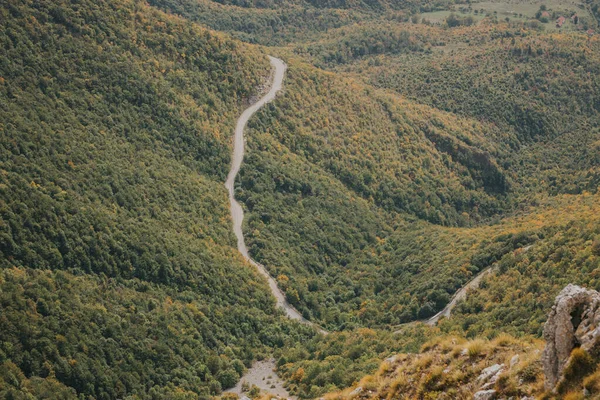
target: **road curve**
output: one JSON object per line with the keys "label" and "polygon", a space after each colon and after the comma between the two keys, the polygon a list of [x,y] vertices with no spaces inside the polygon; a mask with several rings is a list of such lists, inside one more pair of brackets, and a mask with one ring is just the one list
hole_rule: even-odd
{"label": "road curve", "polygon": [[483,270],[479,273],[471,280],[458,290],[452,297],[449,303],[439,312],[433,316],[423,322],[430,326],[435,326],[439,320],[443,317],[449,317],[452,311],[458,302],[466,298],[467,292],[471,289],[478,288],[480,283],[483,278],[489,274],[493,270],[493,266],[487,268]]}
{"label": "road curve", "polygon": [[315,324],[307,320],[292,306],[287,301],[284,294],[278,287],[276,282],[269,274],[265,267],[259,263],[255,262],[249,255],[245,242],[242,229],[244,214],[242,207],[235,199],[234,186],[235,180],[243,162],[245,141],[244,140],[244,130],[250,118],[261,108],[275,98],[277,93],[281,90],[285,73],[287,66],[283,61],[277,58],[269,56],[270,62],[274,72],[272,75],[272,83],[269,92],[245,110],[239,118],[235,130],[233,151],[231,168],[226,181],[225,186],[229,193],[230,207],[233,223],[233,227],[234,233],[237,239],[237,247],[242,256],[262,274],[267,279],[271,291],[277,302],[277,306],[283,308],[289,318],[303,322],[314,326],[322,332],[325,332]]}
{"label": "road curve", "polygon": [[[454,309],[458,302],[465,299],[469,290],[478,288],[481,281],[485,276],[492,272],[495,265],[494,265],[484,269],[480,272],[457,291],[452,297],[450,301],[443,309],[433,316],[425,320],[415,321],[399,325],[398,327],[406,326],[417,322],[421,322],[429,326],[435,326],[439,320],[443,317],[449,318],[453,309]],[[402,328],[393,331],[394,334],[398,334],[403,332]]]}
{"label": "road curve", "polygon": [[[498,264],[494,264],[482,270],[472,279],[468,282],[455,293],[448,304],[439,312],[423,322],[427,325],[431,326],[435,326],[442,317],[448,318],[458,302],[465,299],[469,290],[478,288],[482,279],[490,273],[494,271]],[[513,253],[529,251],[534,245],[528,245],[518,249],[516,249]]]}

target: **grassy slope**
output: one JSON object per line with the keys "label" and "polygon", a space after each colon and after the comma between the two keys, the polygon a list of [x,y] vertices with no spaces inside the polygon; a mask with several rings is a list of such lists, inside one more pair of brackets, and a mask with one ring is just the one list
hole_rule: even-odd
{"label": "grassy slope", "polygon": [[448,399],[469,399],[486,383],[478,379],[484,369],[496,364],[504,364],[504,369],[496,383],[490,387],[497,390],[497,396],[515,396],[519,397],[539,394],[543,383],[540,359],[541,341],[532,339],[518,340],[507,335],[502,335],[492,341],[484,341],[480,339],[468,341],[460,337],[450,337],[440,336],[424,344],[418,354],[399,354],[380,365],[376,373],[363,378],[358,384],[362,389],[359,393],[353,392],[354,387],[341,392],[327,394],[326,399],[368,399],[395,398],[402,399],[425,398]]}

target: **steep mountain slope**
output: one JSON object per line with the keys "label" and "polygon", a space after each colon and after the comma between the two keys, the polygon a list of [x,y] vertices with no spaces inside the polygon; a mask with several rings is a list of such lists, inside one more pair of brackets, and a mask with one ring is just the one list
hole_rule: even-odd
{"label": "steep mountain slope", "polygon": [[504,334],[489,342],[479,339],[468,341],[460,337],[447,337],[442,335],[424,344],[418,354],[401,354],[390,357],[380,365],[376,373],[362,378],[357,386],[341,392],[328,394],[325,399],[409,399],[424,398],[447,399],[473,399],[476,392],[494,389],[496,398],[509,397],[522,398],[540,394],[542,376],[540,358],[542,341],[529,338],[520,340]]}
{"label": "steep mountain slope", "polygon": [[[578,193],[596,190],[598,183],[596,154],[593,150],[597,140],[600,115],[598,37],[582,33],[549,34],[525,23],[495,23],[485,19],[477,26],[448,29],[423,25],[405,24],[385,29],[388,37],[405,37],[405,41],[392,41],[380,50],[369,48],[364,56],[350,58],[344,62],[324,62],[321,51],[313,60],[316,64],[339,71],[353,72],[377,87],[389,88],[406,97],[433,107],[496,125],[504,134],[496,139],[505,142],[512,150],[499,163],[515,177],[515,191],[545,193]],[[340,29],[339,33],[331,32],[325,46],[325,54],[336,54],[347,47],[346,41],[354,36],[364,38],[376,31],[375,25]],[[293,51],[300,54],[310,53],[311,47],[299,46]],[[410,51],[414,47],[427,51]],[[395,51],[394,42],[401,48]],[[358,47],[354,40],[351,48]]]}
{"label": "steep mountain slope", "polygon": [[[438,311],[467,279],[501,255],[467,230],[446,230],[416,221],[407,213],[437,225],[491,225],[489,240],[507,253],[536,240],[538,226],[526,226],[516,230],[509,227],[515,213],[530,214],[533,221],[539,204],[560,193],[596,192],[597,184],[598,111],[594,105],[598,97],[596,38],[576,33],[553,35],[538,32],[524,24],[503,24],[485,21],[479,27],[448,29],[408,24],[390,28],[381,45],[378,27],[358,25],[330,32],[320,45],[293,46],[283,54],[310,55],[337,54],[336,42],[350,64],[333,69],[352,72],[354,79],[323,73],[292,62],[285,96],[266,122],[256,121],[256,132],[249,132],[250,150],[244,174],[242,199],[250,210],[247,232],[252,254],[271,267],[295,305],[311,316],[348,327],[360,322],[372,326],[424,318]],[[444,100],[451,115],[360,84],[356,78],[384,86],[386,76],[391,77],[389,87],[434,107]],[[326,175],[343,185],[333,192],[317,176]],[[426,47],[438,42],[440,49],[412,52],[410,42]],[[508,218],[503,232],[492,225],[502,218]],[[398,56],[387,55],[403,51],[407,44],[409,53]],[[350,190],[350,197],[341,201],[343,190]],[[473,86],[461,82],[473,78]],[[380,220],[369,218],[366,209]],[[368,228],[368,221],[379,221]],[[413,95],[422,89],[424,96]],[[430,101],[426,91],[437,101]]]}
{"label": "steep mountain slope", "polygon": [[[134,1],[104,2],[9,1],[1,6],[0,63],[0,263],[2,267],[0,282],[0,369],[14,371],[0,385],[0,397],[28,392],[37,397],[59,383],[70,387],[64,392],[107,400],[130,394],[143,398],[176,396],[206,397],[234,384],[247,365],[269,347],[280,346],[292,336],[311,334],[309,329],[294,327],[277,312],[264,279],[238,255],[234,244],[224,182],[229,160],[231,134],[240,107],[269,74],[268,60],[260,52]],[[22,374],[32,383],[14,386],[11,377]]]}

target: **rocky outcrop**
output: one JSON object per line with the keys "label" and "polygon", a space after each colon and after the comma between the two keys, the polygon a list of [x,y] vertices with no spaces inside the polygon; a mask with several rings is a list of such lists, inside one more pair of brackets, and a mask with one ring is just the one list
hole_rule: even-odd
{"label": "rocky outcrop", "polygon": [[575,347],[579,347],[593,354],[597,350],[600,334],[600,293],[570,284],[560,292],[557,297],[544,327],[544,337],[546,344],[542,357],[546,389],[550,390],[554,389],[559,381],[568,362],[572,351]]}
{"label": "rocky outcrop", "polygon": [[491,389],[489,390],[483,390],[479,391],[474,394],[473,400],[493,400],[496,396],[496,390]]}
{"label": "rocky outcrop", "polygon": [[477,379],[478,383],[483,383],[483,386],[481,387],[481,391],[485,391],[492,388],[495,384],[499,378],[501,373],[504,371],[504,364],[495,364],[491,366],[486,368],[485,368]]}
{"label": "rocky outcrop", "polygon": [[363,388],[359,386],[360,387],[355,388],[352,392],[350,392],[349,396],[352,397],[359,395],[363,390]]}

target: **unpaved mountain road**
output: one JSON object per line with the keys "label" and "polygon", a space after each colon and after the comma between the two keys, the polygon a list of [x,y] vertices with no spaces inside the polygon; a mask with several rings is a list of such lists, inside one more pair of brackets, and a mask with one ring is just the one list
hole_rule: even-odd
{"label": "unpaved mountain road", "polygon": [[[250,118],[260,109],[275,98],[278,92],[282,89],[285,73],[287,66],[282,60],[269,56],[270,62],[273,69],[271,86],[267,94],[246,109],[238,119],[234,135],[234,143],[231,168],[225,183],[229,196],[234,233],[237,239],[237,247],[242,256],[267,279],[270,289],[277,302],[277,306],[283,308],[289,318],[312,326],[325,335],[329,333],[312,322],[307,320],[292,306],[288,303],[283,293],[263,265],[255,261],[250,257],[246,246],[242,228],[244,213],[242,208],[235,198],[234,183],[242,164],[245,150],[244,130]],[[243,376],[237,386],[228,390],[228,392],[242,394],[242,382],[245,381],[250,384],[254,384],[267,391],[271,390],[275,394],[281,397],[290,397],[282,382],[274,372],[275,365],[273,360],[257,362]],[[421,322],[431,326],[435,326],[441,317],[449,317],[453,309],[460,300],[464,299],[471,288],[477,288],[483,278],[493,270],[494,265],[483,270],[456,292],[446,307],[434,316]],[[528,246],[522,249],[526,251],[532,246]],[[400,333],[402,329],[393,332]]]}
{"label": "unpaved mountain road", "polygon": [[439,312],[433,316],[425,320],[416,321],[398,325],[399,329],[395,330],[393,334],[399,334],[405,331],[401,328],[419,321],[429,326],[435,326],[442,317],[450,317],[452,311],[459,301],[465,299],[469,290],[478,288],[481,280],[493,270],[493,265],[483,270],[479,273],[456,292],[452,297],[449,303]]}
{"label": "unpaved mountain road", "polygon": [[284,294],[278,287],[276,282],[269,274],[265,267],[251,258],[246,247],[242,227],[244,217],[244,213],[242,208],[235,198],[235,192],[234,183],[243,161],[245,149],[244,130],[250,118],[260,109],[275,98],[277,94],[282,88],[284,76],[287,66],[283,61],[275,57],[269,56],[270,62],[273,68],[271,87],[267,94],[246,109],[239,118],[235,129],[233,151],[231,168],[226,181],[225,186],[229,193],[230,207],[233,223],[233,227],[234,233],[237,239],[237,247],[242,256],[253,266],[257,268],[260,273],[266,277],[271,291],[277,302],[277,306],[283,308],[289,318],[300,321],[313,326],[323,333],[327,332],[315,324],[307,320],[292,306],[287,301]]}
{"label": "unpaved mountain road", "polygon": [[[439,312],[423,322],[427,325],[431,326],[435,326],[442,317],[448,318],[458,302],[466,298],[469,290],[478,288],[482,279],[490,273],[493,272],[497,265],[493,264],[479,272],[475,277],[468,282],[455,293],[448,304]],[[532,248],[532,244],[518,249],[513,252],[527,252]]]}
{"label": "unpaved mountain road", "polygon": [[470,289],[474,289],[478,288],[480,283],[482,279],[490,273],[493,269],[493,267],[489,267],[484,269],[471,280],[458,290],[452,297],[449,303],[439,312],[425,321],[423,322],[427,325],[432,326],[436,325],[439,320],[443,317],[449,317],[452,311],[458,302],[466,298],[467,293]]}
{"label": "unpaved mountain road", "polygon": [[[229,193],[230,207],[233,223],[233,228],[237,241],[237,247],[242,256],[267,279],[271,291],[277,302],[277,306],[283,308],[289,318],[300,321],[315,327],[322,333],[327,334],[325,330],[310,321],[306,320],[293,306],[288,303],[283,292],[279,288],[276,281],[269,274],[266,268],[261,264],[255,261],[250,257],[246,246],[242,228],[244,213],[242,208],[235,198],[235,180],[243,162],[245,147],[244,130],[250,118],[260,109],[275,98],[277,94],[282,88],[287,66],[282,60],[269,56],[270,61],[273,71],[271,78],[271,86],[267,94],[246,109],[238,119],[234,135],[234,142],[231,167],[225,185]],[[492,269],[491,267],[482,271],[474,278],[456,292],[446,307],[434,316],[422,322],[431,326],[435,325],[442,316],[449,317],[452,310],[459,301],[465,298],[469,289],[478,287],[480,282]]]}
{"label": "unpaved mountain road", "polygon": [[[458,302],[466,298],[469,290],[478,288],[483,278],[487,276],[497,268],[497,264],[493,264],[479,272],[476,276],[459,289],[452,297],[449,303],[439,312],[433,316],[425,320],[420,321],[429,326],[435,326],[439,320],[443,317],[449,318],[453,309],[454,309]],[[532,248],[532,244],[521,248],[514,251],[527,252]],[[404,330],[400,329],[393,332],[396,334],[400,333]]]}

